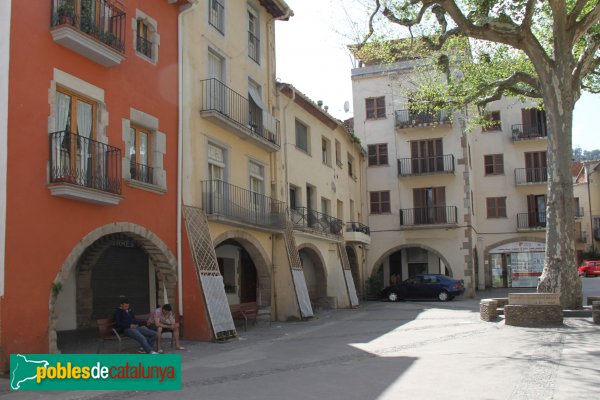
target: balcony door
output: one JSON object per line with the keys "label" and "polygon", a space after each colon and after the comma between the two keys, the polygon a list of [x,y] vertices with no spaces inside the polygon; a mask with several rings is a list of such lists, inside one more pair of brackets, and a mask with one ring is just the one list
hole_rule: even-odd
{"label": "balcony door", "polygon": [[523,137],[534,137],[547,136],[547,130],[546,115],[545,111],[534,108],[532,109],[522,109]]}
{"label": "balcony door", "polygon": [[226,115],[228,114],[227,99],[224,75],[224,58],[219,55],[215,52],[209,49],[208,54],[208,75],[209,79],[212,79],[209,91],[209,100],[210,102],[209,109],[215,110]]}
{"label": "balcony door", "polygon": [[250,162],[249,165],[250,179],[249,183],[250,187],[250,208],[254,220],[261,220],[266,218],[266,208],[264,192],[264,170],[263,166],[254,162]]}
{"label": "balcony door", "polygon": [[443,171],[444,168],[443,163],[443,148],[442,139],[421,140],[410,142],[411,150],[411,155],[412,173],[415,174],[438,172]]}
{"label": "balcony door", "polygon": [[431,224],[446,223],[445,197],[445,187],[434,187],[430,188],[423,188],[413,189],[414,219],[414,224]]}
{"label": "balcony door", "polygon": [[[71,92],[62,89],[56,91],[56,131],[63,133],[58,133],[54,136],[53,151],[53,159],[55,170],[59,172],[59,177],[72,179],[77,184],[87,186],[93,185],[93,179],[103,168],[103,154],[95,154],[94,143],[95,135],[94,116],[96,112],[96,103]],[[95,162],[98,167],[95,174],[92,168]]]}
{"label": "balcony door", "polygon": [[226,211],[225,186],[225,150],[212,144],[208,144],[208,183],[209,187],[206,188],[207,192],[207,207],[209,207],[209,212],[218,213],[222,213]]}
{"label": "balcony door", "polygon": [[526,152],[525,155],[526,179],[527,183],[539,182],[543,182],[547,181],[547,170],[546,151],[541,151],[539,152]]}
{"label": "balcony door", "polygon": [[530,228],[537,228],[546,226],[546,195],[527,195],[528,213],[528,220]]}

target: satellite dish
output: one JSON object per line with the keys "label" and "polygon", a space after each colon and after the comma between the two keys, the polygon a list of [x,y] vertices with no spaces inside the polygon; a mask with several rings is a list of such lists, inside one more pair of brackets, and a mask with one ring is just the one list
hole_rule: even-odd
{"label": "satellite dish", "polygon": [[347,101],[345,101],[343,106],[344,112],[349,112],[349,102]]}

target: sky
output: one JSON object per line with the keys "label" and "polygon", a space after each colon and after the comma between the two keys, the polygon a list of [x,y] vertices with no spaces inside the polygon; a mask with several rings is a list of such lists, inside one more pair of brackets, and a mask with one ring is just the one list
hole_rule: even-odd
{"label": "sky", "polygon": [[[353,0],[285,0],[295,14],[289,21],[277,21],[276,29],[277,80],[290,83],[314,101],[322,100],[334,117],[343,120],[352,117],[352,88],[350,76],[352,65],[351,58],[346,46],[356,41],[352,20],[359,21],[369,16],[358,14],[362,11],[352,7]],[[600,124],[595,120],[600,112],[600,95],[583,93],[575,108],[573,126],[573,147],[580,147],[585,150],[600,149]],[[349,113],[344,111],[344,104],[348,100],[350,107]]]}

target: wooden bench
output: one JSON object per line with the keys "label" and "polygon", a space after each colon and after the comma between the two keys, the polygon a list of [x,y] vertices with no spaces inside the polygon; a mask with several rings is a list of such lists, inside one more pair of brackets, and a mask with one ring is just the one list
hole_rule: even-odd
{"label": "wooden bench", "polygon": [[[116,330],[115,323],[111,317],[106,319],[97,319],[97,324],[99,337],[98,338],[99,344],[96,352],[100,353],[100,351],[103,347],[106,341],[116,341],[118,344],[118,352],[122,352],[122,345],[125,340],[130,340],[138,344],[135,340],[121,333]],[[145,314],[137,315],[136,318],[140,323],[140,325],[145,326],[151,314]],[[171,333],[171,347],[173,347],[174,339],[172,331],[163,331],[163,333]],[[161,340],[161,338],[157,338],[157,340]]]}
{"label": "wooden bench", "polygon": [[269,317],[269,325],[271,324],[271,320],[270,316],[271,314],[270,310],[266,309],[259,309],[256,302],[245,302],[247,303],[230,304],[230,309],[233,320],[244,320],[244,329],[246,332],[248,320],[249,318],[254,325],[258,317],[268,315]]}

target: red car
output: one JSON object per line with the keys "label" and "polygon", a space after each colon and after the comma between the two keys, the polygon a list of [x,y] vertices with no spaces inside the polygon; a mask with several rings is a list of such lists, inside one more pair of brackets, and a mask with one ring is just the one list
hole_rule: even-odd
{"label": "red car", "polygon": [[588,260],[583,262],[585,263],[577,269],[580,276],[584,276],[588,277],[592,276],[596,276],[600,275],[600,261],[598,260]]}

